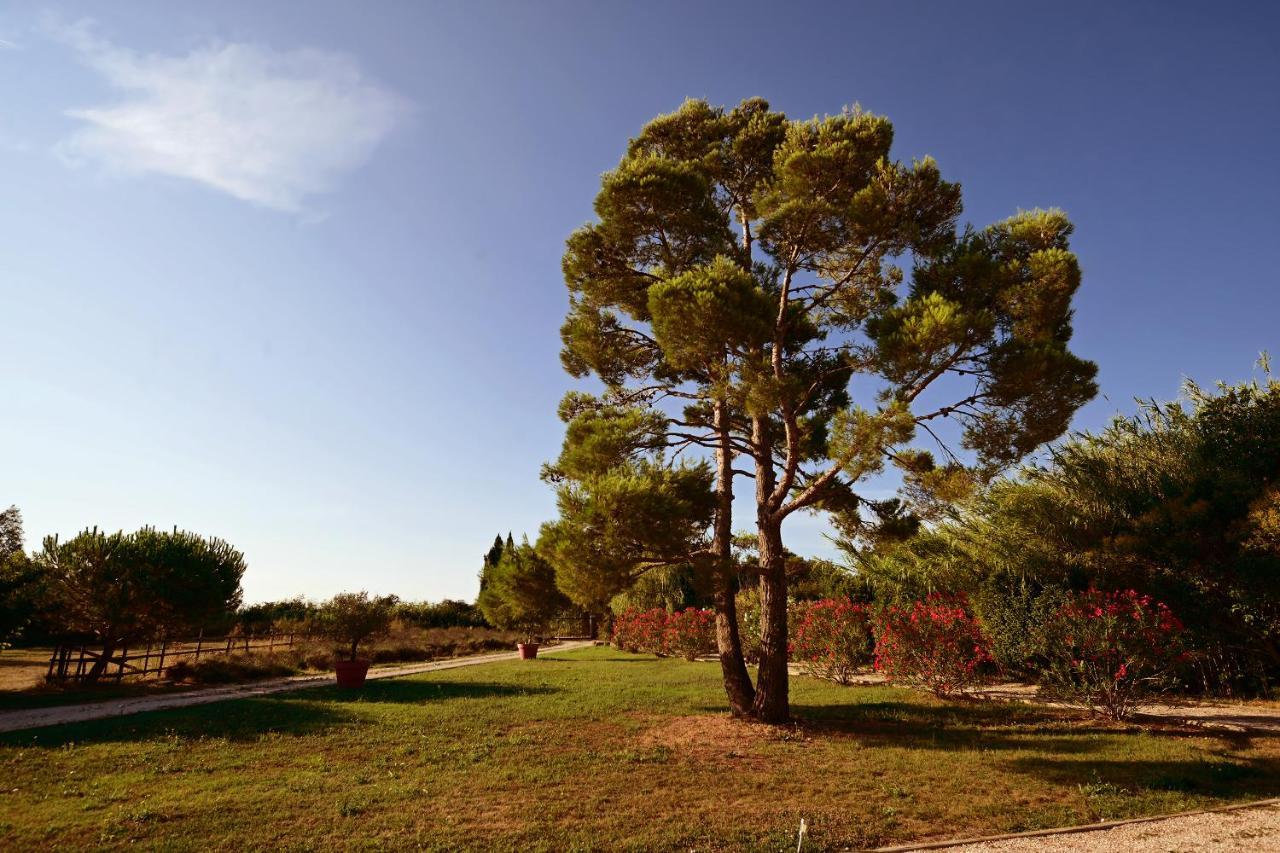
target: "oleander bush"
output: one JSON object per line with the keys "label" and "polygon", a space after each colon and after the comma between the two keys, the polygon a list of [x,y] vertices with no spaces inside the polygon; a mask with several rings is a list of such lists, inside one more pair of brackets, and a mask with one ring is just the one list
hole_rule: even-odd
{"label": "oleander bush", "polygon": [[1132,589],[1108,592],[1092,589],[1072,595],[1042,626],[1042,647],[1050,650],[1039,677],[1043,693],[1085,705],[1090,711],[1117,720],[1127,719],[1143,704],[1178,684],[1178,669],[1188,658],[1184,646],[1184,626],[1166,605]]}
{"label": "oleander bush", "polygon": [[666,653],[683,657],[691,661],[702,655],[714,654],[717,650],[715,631],[715,615],[713,610],[691,607],[669,614],[666,619],[665,644]]}
{"label": "oleander bush", "polygon": [[664,655],[668,654],[667,645],[666,627],[668,612],[662,608],[653,608],[646,610],[627,610],[615,619],[613,631],[613,642],[620,649],[634,653],[640,652]]}
{"label": "oleander bush", "polygon": [[889,681],[923,688],[942,698],[960,693],[984,680],[991,661],[987,639],[969,609],[965,597],[935,594],[909,605],[892,605],[882,608],[874,619],[875,646],[874,665]]}
{"label": "oleander bush", "polygon": [[649,653],[662,656],[678,655],[692,661],[701,655],[716,653],[714,611],[693,607],[678,611],[670,612],[663,608],[653,608],[645,610],[629,609],[615,618],[611,638],[616,647],[624,651]]}
{"label": "oleander bush", "polygon": [[791,660],[800,662],[807,674],[847,685],[858,669],[872,662],[874,646],[870,614],[866,605],[854,603],[847,599],[829,599],[806,603],[793,620],[794,628],[790,648]]}

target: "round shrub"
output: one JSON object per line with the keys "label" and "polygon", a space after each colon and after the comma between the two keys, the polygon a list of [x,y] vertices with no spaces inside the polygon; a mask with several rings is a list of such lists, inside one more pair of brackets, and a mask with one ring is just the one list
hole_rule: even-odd
{"label": "round shrub", "polygon": [[691,607],[684,610],[669,614],[666,618],[664,644],[666,653],[681,656],[691,661],[702,655],[712,654],[717,651],[715,632],[715,615],[713,610]]}
{"label": "round shrub", "polygon": [[667,645],[667,610],[660,608],[654,608],[646,611],[628,610],[615,619],[613,639],[618,648],[631,652],[643,652],[666,656],[669,652]]}
{"label": "round shrub", "polygon": [[1082,704],[1090,710],[1119,721],[1127,718],[1153,696],[1176,685],[1176,669],[1185,659],[1183,625],[1167,606],[1133,590],[1107,592],[1092,589],[1075,594],[1048,619],[1042,628],[1043,646],[1050,650],[1039,677],[1045,693]]}
{"label": "round shrub", "polygon": [[795,621],[794,634],[790,647],[791,659],[800,663],[808,674],[843,684],[849,683],[857,669],[872,662],[873,644],[870,615],[865,605],[855,604],[848,599],[826,599],[807,604]]}
{"label": "round shrub", "polygon": [[875,642],[874,665],[890,681],[921,687],[941,697],[957,694],[982,681],[984,666],[990,662],[986,639],[969,610],[965,598],[934,594],[909,606],[890,606],[880,610],[874,621]]}

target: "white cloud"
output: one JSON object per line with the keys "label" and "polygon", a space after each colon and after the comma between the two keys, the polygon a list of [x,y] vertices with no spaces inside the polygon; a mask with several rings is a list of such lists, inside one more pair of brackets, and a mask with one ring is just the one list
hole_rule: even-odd
{"label": "white cloud", "polygon": [[409,113],[410,102],[370,81],[351,58],[343,54],[307,49],[282,52],[247,43],[213,43],[181,56],[145,55],[116,47],[94,35],[85,22],[58,30],[58,35],[113,87],[127,94],[119,103],[71,110],[66,113],[86,124],[59,144],[59,153],[73,161],[93,161],[129,174],[158,173],[194,180],[251,203],[297,213],[308,198],[332,189],[340,177],[365,163],[376,146]]}

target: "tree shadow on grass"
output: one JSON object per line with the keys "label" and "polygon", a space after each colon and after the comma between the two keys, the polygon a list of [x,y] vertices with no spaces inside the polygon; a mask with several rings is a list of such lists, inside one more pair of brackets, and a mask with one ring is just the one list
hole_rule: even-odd
{"label": "tree shadow on grass", "polygon": [[141,742],[164,738],[185,740],[222,739],[239,742],[254,741],[269,735],[305,736],[356,722],[360,716],[329,702],[298,698],[297,694],[247,698],[180,708],[150,711],[132,715],[79,722],[0,734],[0,747],[56,747],[73,744],[78,746],[102,743]]}
{"label": "tree shadow on grass", "polygon": [[560,692],[560,689],[543,684],[525,685],[510,683],[420,680],[404,678],[371,680],[358,690],[346,690],[328,686],[307,691],[311,697],[323,696],[326,700],[346,705],[389,703],[419,704],[454,699],[481,698],[499,698],[543,695]]}
{"label": "tree shadow on grass", "polygon": [[361,690],[340,690],[332,685],[279,694],[226,701],[0,734],[0,747],[56,747],[68,744],[118,743],[170,738],[186,740],[223,739],[235,742],[252,742],[268,736],[308,736],[367,722],[371,716],[361,708],[387,703],[423,704],[460,698],[485,698],[544,694],[555,691],[550,687],[470,682],[435,682],[390,679],[368,682]]}
{"label": "tree shadow on grass", "polygon": [[1280,795],[1280,760],[1269,758],[1238,758],[1231,760],[1188,759],[1184,760],[1063,760],[1039,757],[1021,757],[1007,763],[1008,768],[1061,786],[1077,786],[1087,797],[1128,796],[1135,793],[1174,792],[1222,800],[1260,799]]}
{"label": "tree shadow on grass", "polygon": [[[1033,750],[1066,755],[1092,753],[1111,748],[1097,736],[1133,736],[1142,730],[1084,718],[1070,710],[1037,708],[1025,705],[949,702],[941,705],[885,700],[834,705],[794,705],[792,711],[802,729],[823,737],[854,737],[863,745],[915,749],[948,750]],[[1248,747],[1248,738],[1232,732],[1167,728],[1146,730],[1148,734],[1166,737],[1214,738],[1231,748]]]}

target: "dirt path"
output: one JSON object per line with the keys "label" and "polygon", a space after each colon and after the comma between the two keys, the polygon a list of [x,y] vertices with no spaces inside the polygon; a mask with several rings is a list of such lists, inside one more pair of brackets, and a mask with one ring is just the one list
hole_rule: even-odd
{"label": "dirt path", "polygon": [[[120,716],[144,712],[199,705],[234,699],[262,696],[334,683],[334,675],[324,674],[295,676],[236,685],[208,688],[175,694],[0,712],[0,732],[23,730]],[[377,668],[369,670],[368,679],[389,678],[516,659],[518,652],[503,652],[447,660]],[[543,649],[544,654],[591,647],[592,641],[566,641]]]}

